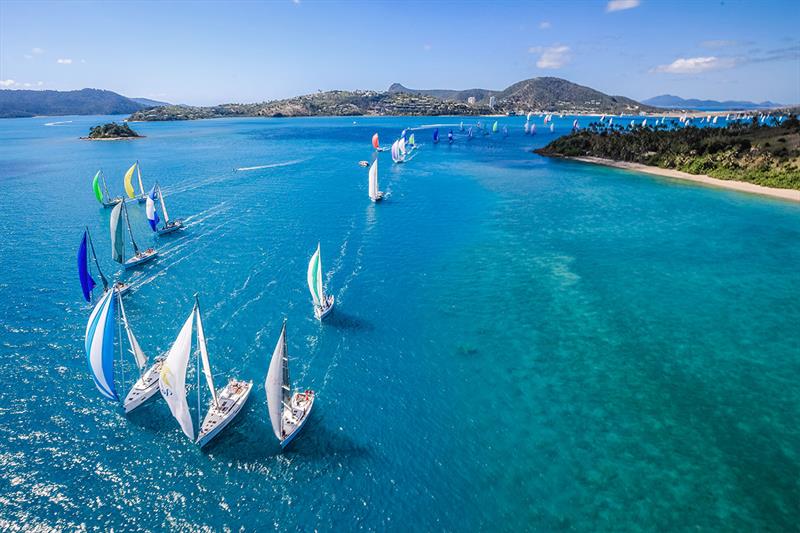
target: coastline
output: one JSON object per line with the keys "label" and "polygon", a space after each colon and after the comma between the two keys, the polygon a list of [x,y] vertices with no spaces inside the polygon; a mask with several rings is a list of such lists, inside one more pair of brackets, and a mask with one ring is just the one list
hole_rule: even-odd
{"label": "coastline", "polygon": [[696,175],[677,170],[645,165],[638,163],[619,161],[589,156],[563,157],[563,159],[572,160],[586,163],[597,164],[625,170],[630,170],[643,173],[698,183],[714,187],[783,199],[800,203],[800,190],[773,188],[745,182],[719,179],[704,175]]}
{"label": "coastline", "polygon": [[83,137],[79,137],[79,140],[100,141],[119,141],[139,139],[143,138],[146,136],[139,135],[134,137],[115,137],[99,138]]}

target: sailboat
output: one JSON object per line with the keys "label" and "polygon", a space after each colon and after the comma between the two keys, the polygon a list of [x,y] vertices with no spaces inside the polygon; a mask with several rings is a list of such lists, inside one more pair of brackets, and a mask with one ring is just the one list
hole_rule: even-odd
{"label": "sailboat", "polygon": [[451,144],[454,142],[454,136],[452,131],[451,129],[448,133],[448,143]]}
{"label": "sailboat", "polygon": [[524,133],[527,134],[529,133],[530,125],[529,127],[529,122],[526,122],[524,125]]}
{"label": "sailboat", "polygon": [[[198,298],[195,294],[195,304],[166,357],[160,372],[158,382],[160,391],[183,431],[191,440],[203,447],[217,435],[233,420],[247,400],[252,388],[252,382],[231,379],[223,389],[218,391],[214,385],[200,311]],[[192,342],[192,331],[196,325],[197,335],[196,365],[197,369],[197,406],[199,433],[195,439],[193,422],[187,403],[185,382]],[[201,426],[199,420],[201,405],[200,371],[201,367],[211,395],[211,401],[206,415]]]}
{"label": "sailboat", "polygon": [[531,124],[530,133],[531,135],[535,135],[536,133],[536,126],[535,124]]}
{"label": "sailboat", "polygon": [[[77,258],[79,278],[84,298],[87,302],[91,302],[92,296],[92,292],[96,284],[91,275],[89,258],[90,254],[103,284],[103,293],[105,294],[109,289],[108,281],[100,268],[88,228],[85,228],[84,234],[80,244]],[[113,284],[113,289],[118,290],[123,296],[130,288],[130,284],[118,281]]]}
{"label": "sailboat", "polygon": [[[85,348],[90,372],[97,388],[103,396],[114,401],[120,401],[116,391],[114,367],[114,336],[116,321],[115,305],[119,306],[119,317],[126,331],[130,352],[133,356],[139,370],[140,377],[126,398],[123,404],[126,413],[130,412],[155,394],[155,387],[142,387],[142,384],[152,380],[153,371],[157,376],[161,360],[157,359],[155,365],[143,373],[147,363],[147,359],[133,333],[126,316],[120,292],[115,289],[106,292],[93,309],[88,321],[85,336]],[[121,336],[119,340],[120,363],[124,365],[122,358],[123,354]],[[124,366],[120,373],[122,386],[125,387]]]}
{"label": "sailboat", "polygon": [[[113,260],[123,265],[125,269],[132,268],[151,260],[157,256],[157,251],[152,247],[142,251],[138,247],[134,239],[125,202],[121,202],[116,205],[112,211],[110,219],[110,227],[112,251],[112,256]],[[125,241],[122,224],[123,212],[124,218],[133,247],[134,255],[126,260],[125,257]]]}
{"label": "sailboat", "polygon": [[[139,203],[142,203],[146,201],[146,194],[144,190],[141,175],[141,173],[138,160],[127,171],[124,177],[124,184],[125,190],[129,198],[136,198]],[[137,172],[138,182],[140,193],[138,197],[135,194],[134,188],[132,184],[132,177],[135,170]]]}
{"label": "sailboat", "polygon": [[405,160],[404,154],[401,154],[400,149],[400,138],[392,144],[391,149],[391,153],[392,159],[394,163],[403,163]]}
{"label": "sailboat", "polygon": [[498,121],[495,121],[493,124],[492,129],[492,133],[497,133],[498,131]]}
{"label": "sailboat", "polygon": [[473,138],[473,129],[471,126],[468,131],[468,140],[474,139]]}
{"label": "sailboat", "polygon": [[375,150],[379,152],[387,151],[386,150],[386,148],[379,145],[379,137],[377,131],[372,137],[372,145]]}
{"label": "sailboat", "polygon": [[409,135],[408,144],[411,149],[417,148],[416,147],[415,140],[415,136],[414,133],[411,133],[410,137]]}
{"label": "sailboat", "polygon": [[269,414],[274,434],[279,441],[282,449],[295,439],[305,424],[312,409],[315,399],[315,393],[311,390],[292,392],[288,364],[288,354],[286,338],[286,321],[284,320],[280,336],[271,359],[265,383],[265,387]]}
{"label": "sailboat", "polygon": [[[98,170],[93,179],[93,188],[96,199],[105,207],[113,207],[124,199],[120,196],[111,198],[109,194],[104,175],[101,170]],[[103,188],[101,192],[100,183],[101,179],[102,181]]]}
{"label": "sailboat", "polygon": [[439,140],[439,129],[437,128],[435,128],[433,132],[433,142],[434,144],[438,144]]}
{"label": "sailboat", "polygon": [[[178,219],[170,220],[166,207],[163,194],[157,182],[147,197],[146,204],[146,213],[151,229],[159,235],[163,235],[171,233],[184,227],[182,219]],[[164,218],[164,226],[158,227],[159,220],[158,213],[155,206],[156,197],[160,202],[161,208]]]}
{"label": "sailboat", "polygon": [[550,132],[553,133],[554,131],[554,123],[550,123]]}
{"label": "sailboat", "polygon": [[460,123],[460,131],[464,132],[464,126],[463,119]]}
{"label": "sailboat", "polygon": [[307,280],[309,289],[311,293],[314,306],[314,314],[317,319],[321,321],[333,310],[334,304],[334,295],[325,296],[322,280],[322,270],[320,248],[320,243],[312,256],[309,263],[307,273]]}
{"label": "sailboat", "polygon": [[573,124],[573,131],[575,131],[579,129],[579,124],[578,119],[574,119]]}
{"label": "sailboat", "polygon": [[[369,170],[368,187],[368,192],[370,199],[374,202],[378,202],[383,199],[384,193],[378,189],[378,162],[376,158]],[[393,160],[394,158],[394,144],[393,146]],[[394,161],[398,163],[403,161]]]}

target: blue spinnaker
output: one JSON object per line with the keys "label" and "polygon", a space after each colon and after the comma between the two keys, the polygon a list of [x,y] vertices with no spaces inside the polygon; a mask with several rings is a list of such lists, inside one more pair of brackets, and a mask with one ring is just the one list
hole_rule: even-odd
{"label": "blue spinnaker", "polygon": [[96,284],[90,274],[88,266],[87,239],[87,234],[85,231],[84,233],[77,256],[78,269],[79,277],[84,298],[87,302],[91,302],[91,293]]}

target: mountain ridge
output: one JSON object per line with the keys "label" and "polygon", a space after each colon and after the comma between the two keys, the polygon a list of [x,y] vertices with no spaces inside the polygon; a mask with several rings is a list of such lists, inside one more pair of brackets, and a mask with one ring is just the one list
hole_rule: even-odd
{"label": "mountain ridge", "polygon": [[672,109],[694,109],[706,111],[721,110],[744,110],[765,109],[783,107],[783,104],[768,101],[760,102],[730,100],[722,101],[715,100],[687,99],[678,96],[665,94],[642,100],[643,104]]}
{"label": "mountain ridge", "polygon": [[91,115],[102,115],[129,114],[148,107],[132,99],[111,91],[91,88],[69,91],[5,89],[0,91],[0,118],[17,118],[37,116]]}

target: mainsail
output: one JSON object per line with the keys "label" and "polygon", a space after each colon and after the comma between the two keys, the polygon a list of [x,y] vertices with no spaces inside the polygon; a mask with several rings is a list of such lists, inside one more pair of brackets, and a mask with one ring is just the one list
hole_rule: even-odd
{"label": "mainsail", "polygon": [[110,218],[110,229],[111,239],[112,259],[119,263],[124,263],[124,243],[123,228],[121,218],[121,210],[122,212],[124,202],[119,202],[113,209]]}
{"label": "mainsail", "polygon": [[265,383],[265,387],[270,418],[275,436],[282,442],[283,438],[282,429],[282,417],[283,407],[288,404],[291,395],[286,344],[286,322],[284,321],[280,336],[273,353]]}
{"label": "mainsail", "polygon": [[79,247],[77,258],[79,277],[84,298],[87,302],[91,302],[91,293],[96,284],[89,271],[88,258],[87,236],[87,232],[85,231]]}
{"label": "mainsail", "polygon": [[377,158],[373,163],[369,171],[369,197],[373,200],[377,199],[378,193],[378,169],[377,165],[378,163]]}
{"label": "mainsail", "polygon": [[397,140],[392,144],[391,149],[391,154],[393,162],[397,163],[401,161],[403,159],[399,151],[399,140]]}
{"label": "mainsail", "polygon": [[98,170],[94,177],[92,187],[93,185],[93,189],[96,199],[102,204],[103,202],[103,195],[100,186],[100,182],[99,184],[101,172],[102,171]]}
{"label": "mainsail", "polygon": [[118,401],[119,399],[115,389],[113,368],[114,352],[114,330],[115,326],[114,305],[114,291],[108,291],[97,304],[91,314],[88,321],[85,336],[85,347],[89,368],[96,386],[102,395],[111,400]]}
{"label": "mainsail", "polygon": [[147,362],[147,358],[134,335],[132,330],[128,322],[127,317],[122,300],[121,293],[117,291],[117,298],[120,309],[120,316],[129,341],[130,351],[133,355],[140,373],[145,369]]}
{"label": "mainsail", "polygon": [[372,145],[374,149],[378,150],[379,148],[379,140],[378,133],[375,133],[372,138]]}
{"label": "mainsail", "polygon": [[406,152],[406,141],[404,137],[401,137],[398,142],[398,147],[399,153],[403,156],[405,156]]}
{"label": "mainsail", "polygon": [[218,405],[217,397],[213,381],[213,377],[208,355],[205,336],[199,309],[199,305],[196,304],[196,309],[195,313],[196,317],[197,335],[197,342],[200,350],[203,372],[215,405]]}
{"label": "mainsail", "polygon": [[183,431],[190,439],[194,440],[194,432],[192,420],[187,404],[185,382],[187,366],[191,349],[192,329],[196,308],[193,308],[191,313],[182,327],[163,364],[159,377],[159,388],[173,415],[179,423]]}
{"label": "mainsail", "polygon": [[[322,284],[322,271],[320,251],[320,246],[318,242],[318,246],[309,263],[307,274],[307,281],[312,297],[315,306],[323,307],[325,300],[324,292]],[[370,197],[373,198],[372,187],[372,181],[370,178]],[[373,173],[370,170],[370,175]]]}

